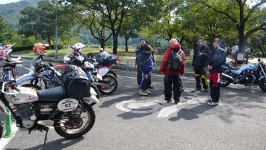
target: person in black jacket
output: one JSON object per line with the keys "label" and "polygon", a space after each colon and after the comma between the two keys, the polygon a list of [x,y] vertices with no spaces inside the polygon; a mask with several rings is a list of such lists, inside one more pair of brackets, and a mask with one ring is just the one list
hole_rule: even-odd
{"label": "person in black jacket", "polygon": [[140,46],[137,47],[135,51],[136,58],[135,61],[135,65],[137,68],[137,82],[139,86],[142,78],[142,77],[140,65],[140,57],[143,51],[144,51],[144,47],[146,44],[146,43],[145,39],[140,39]]}
{"label": "person in black jacket", "polygon": [[210,85],[210,94],[211,98],[212,99],[208,100],[208,105],[214,106],[218,105],[220,94],[220,88],[219,83],[222,77],[222,65],[225,63],[226,59],[226,54],[225,50],[219,47],[220,42],[219,38],[215,38],[213,41],[214,50],[210,53],[208,61],[208,69],[210,73],[209,75]]}
{"label": "person in black jacket", "polygon": [[209,51],[210,51],[209,47],[204,44],[204,40],[203,38],[199,38],[198,41],[198,45],[196,49],[194,49],[194,52],[192,64],[193,69],[195,72],[194,77],[195,75],[196,85],[196,90],[201,90],[201,83],[200,83],[202,80],[203,87],[205,92],[208,92],[208,81],[206,75],[207,63],[209,55]]}
{"label": "person in black jacket", "polygon": [[139,94],[143,96],[146,96],[152,92],[147,90],[147,89],[149,85],[149,81],[151,74],[154,63],[154,61],[152,55],[152,51],[153,51],[151,46],[149,45],[145,45],[144,48],[144,50],[140,56],[140,60],[139,61],[140,68],[142,75],[142,79],[140,83],[140,89]]}

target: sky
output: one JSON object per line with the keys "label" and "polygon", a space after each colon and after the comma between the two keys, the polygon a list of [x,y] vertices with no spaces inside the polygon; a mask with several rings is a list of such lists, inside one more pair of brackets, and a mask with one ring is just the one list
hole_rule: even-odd
{"label": "sky", "polygon": [[0,0],[0,4],[4,4],[13,2],[17,2],[21,0]]}

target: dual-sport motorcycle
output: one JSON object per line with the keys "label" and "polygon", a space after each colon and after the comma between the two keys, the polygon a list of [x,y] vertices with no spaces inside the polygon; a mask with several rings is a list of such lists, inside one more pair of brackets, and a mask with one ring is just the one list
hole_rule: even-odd
{"label": "dual-sport motorcycle", "polygon": [[[17,84],[22,86],[25,87],[34,88],[32,89],[41,90],[42,88],[42,82],[44,85],[45,89],[46,89],[63,85],[62,80],[61,73],[57,71],[51,63],[48,64],[42,61],[40,61],[42,56],[40,55],[33,58],[30,64],[30,69],[29,73],[23,75],[16,80]],[[96,85],[92,84],[90,84],[91,88],[97,93],[97,98],[99,98],[100,94],[100,93]],[[96,80],[101,79],[101,76],[96,74],[94,78],[98,77],[96,78],[98,79],[93,79]],[[30,83],[25,83],[26,81],[30,81]],[[91,80],[91,79],[88,75],[89,79],[90,82]],[[65,64],[65,68],[67,67]]]}
{"label": "dual-sport motorcycle", "polygon": [[225,64],[223,65],[222,80],[220,81],[220,85],[221,87],[225,87],[229,85],[231,83],[236,84],[240,84],[246,86],[250,86],[254,84],[258,84],[261,89],[262,90],[266,92],[266,80],[265,63],[262,61],[258,60],[258,62],[254,64],[248,64],[244,65],[239,68],[236,68],[230,65],[230,60],[227,60]]}
{"label": "dual-sport motorcycle", "polygon": [[49,126],[53,126],[56,132],[62,137],[73,138],[79,137],[85,134],[93,127],[96,117],[92,106],[100,102],[96,96],[97,93],[91,88],[86,73],[78,67],[71,65],[68,66],[62,76],[63,85],[48,89],[37,91],[31,88],[23,87],[18,87],[16,83],[16,65],[23,62],[19,61],[6,60],[1,61],[0,65],[3,69],[2,76],[0,79],[0,112],[7,114],[5,107],[9,109],[13,117],[16,121],[16,124],[19,129],[25,129],[29,131],[29,133],[34,130],[46,131],[44,142],[44,147],[47,137]]}
{"label": "dual-sport motorcycle", "polygon": [[[91,68],[98,67],[93,64],[93,67],[88,67],[86,66],[91,66],[92,62],[91,64],[90,62],[86,56],[78,55],[80,56],[70,56],[68,55],[64,57],[64,64],[55,65],[54,68],[59,69],[64,69],[64,65],[65,66],[68,64],[73,64],[82,68],[87,74],[89,78],[94,79],[92,83],[93,84],[97,86],[100,93],[104,95],[110,95],[114,92],[115,92],[118,86],[116,75],[113,71],[110,71],[107,67],[100,69],[96,69],[96,71],[92,75],[94,76],[91,76],[91,72],[92,70],[87,68]],[[95,74],[97,73],[102,76],[102,80],[95,80]]]}

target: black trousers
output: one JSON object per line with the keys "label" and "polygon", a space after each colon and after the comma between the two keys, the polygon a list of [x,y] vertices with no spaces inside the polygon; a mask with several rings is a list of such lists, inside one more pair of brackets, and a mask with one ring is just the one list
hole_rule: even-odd
{"label": "black trousers", "polygon": [[201,83],[202,81],[203,88],[206,89],[208,88],[208,80],[206,76],[206,67],[203,67],[195,66],[194,71],[195,69],[195,74],[194,74],[196,82],[196,87],[197,89],[201,89]]}
{"label": "black trousers", "polygon": [[179,101],[179,99],[181,95],[180,86],[181,86],[180,84],[180,80],[179,75],[165,75],[164,80],[164,88],[165,100],[171,100],[172,96],[172,89],[173,91],[174,99],[175,101]]}
{"label": "black trousers", "polygon": [[140,83],[142,79],[142,74],[140,65],[137,65],[137,82],[139,86],[140,84]]}

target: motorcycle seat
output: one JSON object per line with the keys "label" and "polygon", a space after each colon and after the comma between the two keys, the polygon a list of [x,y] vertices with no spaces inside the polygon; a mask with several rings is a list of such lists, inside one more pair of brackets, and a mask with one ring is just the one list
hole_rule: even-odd
{"label": "motorcycle seat", "polygon": [[63,99],[66,98],[66,94],[64,88],[61,86],[57,87],[51,88],[50,89],[38,90],[37,93],[39,100],[40,101],[58,101]]}

